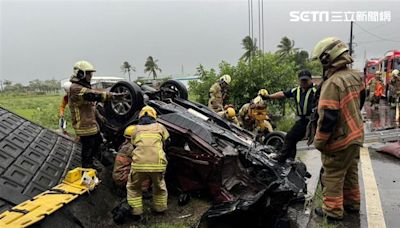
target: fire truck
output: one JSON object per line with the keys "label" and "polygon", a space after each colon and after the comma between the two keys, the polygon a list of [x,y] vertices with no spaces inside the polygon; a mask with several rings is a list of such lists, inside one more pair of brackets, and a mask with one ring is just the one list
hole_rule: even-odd
{"label": "fire truck", "polygon": [[384,56],[379,61],[379,69],[382,73],[382,77],[384,84],[385,92],[386,96],[390,101],[391,93],[389,87],[392,76],[391,74],[394,69],[400,69],[400,51],[398,50],[393,50],[391,51],[387,51]]}
{"label": "fire truck", "polygon": [[364,70],[364,81],[366,85],[367,85],[370,80],[374,78],[375,74],[379,67],[379,58],[373,58],[369,60],[368,59],[365,63]]}

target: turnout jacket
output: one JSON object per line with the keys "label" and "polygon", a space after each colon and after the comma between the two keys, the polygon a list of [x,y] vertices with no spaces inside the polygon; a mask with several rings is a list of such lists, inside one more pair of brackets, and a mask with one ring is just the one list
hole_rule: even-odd
{"label": "turnout jacket", "polygon": [[364,134],[363,122],[360,110],[362,99],[360,97],[364,91],[364,85],[359,75],[359,73],[346,67],[344,67],[328,75],[328,78],[322,83],[321,92],[318,105],[318,110],[319,118],[317,124],[317,129],[314,141],[315,147],[321,151],[328,152],[333,152],[346,149],[349,145],[356,144],[361,146],[363,142]]}
{"label": "turnout jacket", "polygon": [[70,107],[71,116],[72,120],[72,125],[74,129],[77,136],[88,136],[97,134],[99,131],[99,127],[96,120],[96,108],[95,101],[103,102],[112,98],[111,93],[92,90],[89,85],[85,85],[84,83],[78,83],[71,80],[72,84],[70,90],[68,99],[68,103]]}
{"label": "turnout jacket", "polygon": [[136,125],[135,131],[132,134],[131,142],[135,148],[132,153],[132,161],[131,170],[138,172],[165,172],[167,163],[166,155],[163,149],[163,145],[165,141],[169,138],[169,134],[166,128],[162,124],[156,123],[150,123],[152,124],[140,125]]}

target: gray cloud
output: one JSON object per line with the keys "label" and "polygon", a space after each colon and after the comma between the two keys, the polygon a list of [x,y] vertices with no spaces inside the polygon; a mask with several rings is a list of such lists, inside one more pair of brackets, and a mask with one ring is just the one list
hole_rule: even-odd
{"label": "gray cloud", "polygon": [[[122,76],[119,67],[124,60],[128,61],[138,69],[134,76],[143,76],[144,63],[147,56],[152,55],[159,60],[159,65],[165,75],[176,75],[181,73],[182,64],[186,74],[193,74],[200,63],[208,67],[215,67],[222,59],[235,64],[243,51],[240,44],[242,38],[248,34],[248,21],[247,0],[237,1],[38,1],[1,1],[0,32],[0,79],[9,79],[16,82],[25,82],[34,79],[66,78],[71,74],[73,62],[82,59],[86,59],[92,62],[98,70],[97,75],[107,75]],[[264,0],[265,46],[266,51],[274,51],[282,36],[286,36],[296,41],[296,46],[311,51],[315,43],[324,36],[336,35],[347,42],[349,38],[349,22],[305,22],[295,23],[289,21],[289,11],[300,10],[330,10],[352,11],[375,10],[380,11],[391,10],[392,23],[359,23],[362,27],[375,34],[394,40],[400,40],[400,33],[397,27],[399,20],[400,3],[395,1],[346,1],[324,2],[312,1],[268,1]],[[398,47],[400,43],[384,41],[376,42],[377,38],[355,26],[354,31],[356,58],[355,67],[361,68],[364,58],[364,51],[370,57],[378,57],[383,55],[385,51]],[[255,35],[258,35],[258,25],[254,25]],[[259,1],[253,0],[255,7]],[[255,21],[259,20],[255,11]]]}

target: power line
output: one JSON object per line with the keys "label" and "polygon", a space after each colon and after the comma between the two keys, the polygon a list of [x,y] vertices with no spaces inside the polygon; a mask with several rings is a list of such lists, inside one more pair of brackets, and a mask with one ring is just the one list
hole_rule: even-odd
{"label": "power line", "polygon": [[264,6],[263,1],[265,0],[261,0],[261,4],[262,16],[262,51],[264,54]]}
{"label": "power line", "polygon": [[380,36],[365,29],[357,23],[354,22],[355,25],[365,32],[381,40],[386,41],[400,43],[400,41],[398,40],[393,40],[385,38]]}
{"label": "power line", "polygon": [[251,16],[250,11],[250,0],[248,0],[248,16],[249,30],[249,38],[251,35],[251,21],[250,14]]}
{"label": "power line", "polygon": [[262,46],[261,44],[262,40],[261,39],[261,6],[260,8],[261,3],[260,0],[258,0],[258,28],[259,32],[258,36],[259,40],[259,46],[260,50]]}
{"label": "power line", "polygon": [[254,22],[253,17],[253,0],[250,0],[251,15],[251,39],[254,40],[254,33],[253,20]]}

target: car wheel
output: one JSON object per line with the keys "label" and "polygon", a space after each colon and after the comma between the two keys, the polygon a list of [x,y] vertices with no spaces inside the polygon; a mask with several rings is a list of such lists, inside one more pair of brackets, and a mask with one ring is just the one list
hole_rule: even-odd
{"label": "car wheel", "polygon": [[280,152],[282,150],[286,133],[279,131],[275,131],[270,133],[265,137],[264,142],[264,144],[273,147],[276,151]]}
{"label": "car wheel", "polygon": [[162,99],[174,98],[179,97],[179,98],[187,100],[188,98],[188,93],[187,89],[183,83],[179,81],[173,80],[168,80],[161,84],[160,88]]}
{"label": "car wheel", "polygon": [[121,101],[110,101],[106,103],[105,108],[106,114],[107,119],[113,119],[119,122],[126,121],[132,118],[132,116],[144,106],[144,101],[142,92],[140,88],[137,84],[125,81],[120,81],[111,87],[110,92],[117,93],[127,93]]}

